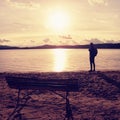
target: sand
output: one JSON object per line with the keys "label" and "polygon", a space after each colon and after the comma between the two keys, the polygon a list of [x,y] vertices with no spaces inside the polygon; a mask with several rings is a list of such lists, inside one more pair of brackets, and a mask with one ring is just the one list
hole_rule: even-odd
{"label": "sand", "polygon": [[[69,95],[69,99],[71,107],[74,120],[120,120],[120,71],[106,71],[92,72],[90,73],[86,71],[82,71],[78,72],[72,72],[50,73],[0,73],[0,120],[7,120],[14,109],[16,104],[17,98],[17,94],[18,90],[9,88],[8,84],[6,82],[5,76],[8,75],[19,76],[23,76],[49,78],[72,78],[79,79],[79,91],[77,92],[70,92]],[[49,91],[37,90],[35,91],[27,91],[32,93],[32,95],[30,95],[30,98],[25,106],[21,111],[22,116],[22,120],[62,120],[65,118],[66,112],[66,107],[65,109],[66,102],[64,98],[59,95],[65,96],[65,92],[57,91]],[[23,93],[22,95],[26,93],[26,91],[22,91]]]}

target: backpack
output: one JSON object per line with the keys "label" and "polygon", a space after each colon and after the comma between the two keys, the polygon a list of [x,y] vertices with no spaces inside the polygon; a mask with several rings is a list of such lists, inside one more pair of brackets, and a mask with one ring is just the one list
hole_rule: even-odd
{"label": "backpack", "polygon": [[97,56],[98,52],[97,48],[95,48],[94,51],[94,56]]}

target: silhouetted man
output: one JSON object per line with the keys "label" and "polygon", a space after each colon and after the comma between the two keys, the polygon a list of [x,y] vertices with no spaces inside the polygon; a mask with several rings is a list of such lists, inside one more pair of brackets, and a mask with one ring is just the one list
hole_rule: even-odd
{"label": "silhouetted man", "polygon": [[95,71],[95,57],[97,54],[97,47],[96,49],[93,43],[90,43],[89,51],[89,55],[90,65],[90,71],[88,72]]}

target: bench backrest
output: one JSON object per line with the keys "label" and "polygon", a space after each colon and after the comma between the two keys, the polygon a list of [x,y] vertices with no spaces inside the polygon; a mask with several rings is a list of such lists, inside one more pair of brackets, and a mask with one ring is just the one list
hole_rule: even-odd
{"label": "bench backrest", "polygon": [[10,88],[19,89],[37,89],[52,90],[68,91],[79,91],[78,83],[78,79],[67,79],[69,78],[61,79],[55,79],[51,78],[53,79],[37,78],[21,77],[13,76],[15,77],[11,76],[7,76],[6,79],[7,82]]}

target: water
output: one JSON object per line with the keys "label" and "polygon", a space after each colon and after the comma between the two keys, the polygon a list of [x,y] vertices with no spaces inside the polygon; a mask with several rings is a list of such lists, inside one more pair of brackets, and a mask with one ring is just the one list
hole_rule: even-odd
{"label": "water", "polygon": [[[31,49],[29,50],[0,50],[0,72],[52,72],[57,71],[55,72],[66,71],[74,71],[89,70],[89,54],[87,49]],[[96,69],[99,70],[120,70],[120,50],[118,49],[99,49],[98,52],[98,54],[96,58]]]}

